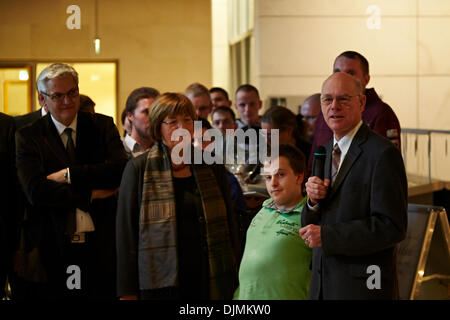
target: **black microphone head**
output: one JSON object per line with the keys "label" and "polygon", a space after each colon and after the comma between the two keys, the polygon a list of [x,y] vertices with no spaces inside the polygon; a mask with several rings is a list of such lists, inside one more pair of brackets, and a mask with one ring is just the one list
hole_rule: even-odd
{"label": "black microphone head", "polygon": [[324,178],[324,170],[326,155],[326,151],[325,147],[321,146],[318,146],[315,151],[314,153],[313,164],[313,169],[312,167],[313,172],[313,176],[316,176],[323,180]]}
{"label": "black microphone head", "polygon": [[316,157],[326,158],[326,150],[324,146],[317,146],[316,151],[314,153],[314,157],[318,158]]}

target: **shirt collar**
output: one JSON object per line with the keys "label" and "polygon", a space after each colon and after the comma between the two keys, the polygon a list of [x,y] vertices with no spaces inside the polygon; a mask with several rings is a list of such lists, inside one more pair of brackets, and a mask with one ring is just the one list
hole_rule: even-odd
{"label": "shirt collar", "polygon": [[280,213],[286,214],[295,213],[301,213],[301,212],[306,201],[307,197],[304,197],[297,205],[292,208],[290,208],[283,210],[278,209],[278,208],[273,199],[271,198],[268,199],[264,201],[262,206],[266,208],[274,210]]}
{"label": "shirt collar", "polygon": [[126,134],[125,139],[124,138],[125,143],[131,152],[133,153],[141,151],[141,147],[139,143],[128,134]]}
{"label": "shirt collar", "polygon": [[363,122],[360,119],[360,122],[348,133],[338,141],[337,141],[335,137],[333,137],[333,146],[337,143],[342,154],[346,154],[350,146],[353,139]]}
{"label": "shirt collar", "polygon": [[59,122],[51,115],[51,118],[60,136],[61,135],[62,135],[65,129],[69,127],[73,130],[74,133],[76,133],[77,121],[77,115],[76,113],[75,117],[72,122],[69,126],[66,126]]}

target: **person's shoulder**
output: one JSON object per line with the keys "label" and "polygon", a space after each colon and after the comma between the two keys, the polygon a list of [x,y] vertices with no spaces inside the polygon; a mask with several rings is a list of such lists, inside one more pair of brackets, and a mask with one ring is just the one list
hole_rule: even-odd
{"label": "person's shoulder", "polygon": [[380,154],[384,152],[389,149],[394,149],[400,152],[394,143],[393,143],[385,137],[369,129],[367,135],[367,140],[370,146],[369,149],[373,152]]}
{"label": "person's shoulder", "polygon": [[9,128],[15,128],[15,123],[14,118],[6,114],[2,113],[0,113],[0,119],[1,127],[2,129]]}
{"label": "person's shoulder", "polygon": [[134,158],[129,159],[126,164],[124,171],[124,176],[125,174],[131,177],[131,176],[138,177],[143,177],[147,164],[148,151],[147,151],[142,154]]}
{"label": "person's shoulder", "polygon": [[147,150],[147,151],[141,154],[136,157],[132,158],[128,161],[130,165],[131,165],[137,168],[145,167],[145,165],[147,161],[149,150]]}
{"label": "person's shoulder", "polygon": [[[22,134],[26,134],[31,133],[34,135],[38,132],[40,132],[43,128],[47,127],[50,115],[48,112],[48,114],[35,120],[36,121],[29,122],[24,125],[21,127],[17,127],[17,132],[21,132]],[[16,124],[17,126],[17,121]]]}
{"label": "person's shoulder", "polygon": [[14,122],[14,121],[13,117],[8,115],[1,112],[0,113],[0,121],[7,123]]}
{"label": "person's shoulder", "polygon": [[113,118],[107,115],[106,115],[99,113],[94,113],[94,114],[87,112],[83,111],[79,111],[78,114],[79,119],[85,120],[89,120],[99,124],[108,123],[113,122]]}
{"label": "person's shoulder", "polygon": [[368,93],[367,98],[365,111],[369,111],[373,110],[373,112],[381,113],[385,112],[393,114],[395,117],[395,113],[394,111],[390,106],[390,105],[381,99],[376,92],[374,88],[369,88],[371,89],[366,89]]}

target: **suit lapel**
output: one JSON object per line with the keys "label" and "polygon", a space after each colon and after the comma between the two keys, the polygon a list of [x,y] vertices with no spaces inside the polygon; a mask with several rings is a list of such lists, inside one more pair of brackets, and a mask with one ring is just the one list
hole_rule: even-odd
{"label": "suit lapel", "polygon": [[[367,136],[368,128],[365,124],[362,124],[360,128],[354,137],[349,149],[342,164],[335,181],[331,189],[329,197],[332,197],[337,191],[357,159],[360,155],[362,151],[360,145],[365,141]],[[330,156],[332,151],[331,152],[332,147],[330,145],[329,150]]]}
{"label": "suit lapel", "polygon": [[[76,156],[77,162],[88,163],[88,158],[92,151],[89,148],[93,139],[92,134],[93,134],[92,129],[92,124],[93,120],[91,115],[84,112],[79,112],[78,115],[76,135],[77,135],[76,140]],[[91,143],[85,143],[89,141]]]}

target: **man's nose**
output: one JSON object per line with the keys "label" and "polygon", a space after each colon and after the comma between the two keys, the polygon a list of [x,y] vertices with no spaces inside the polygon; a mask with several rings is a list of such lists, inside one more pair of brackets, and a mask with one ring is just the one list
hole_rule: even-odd
{"label": "man's nose", "polygon": [[65,94],[63,98],[63,100],[64,104],[68,104],[72,102],[72,100],[69,96],[68,94]]}
{"label": "man's nose", "polygon": [[333,98],[333,100],[331,104],[331,108],[334,109],[339,109],[341,108],[341,104],[339,103],[337,98]]}
{"label": "man's nose", "polygon": [[270,183],[272,187],[276,187],[278,184],[278,178],[277,180],[276,176],[272,176]]}

